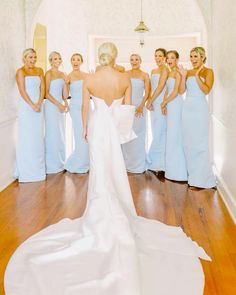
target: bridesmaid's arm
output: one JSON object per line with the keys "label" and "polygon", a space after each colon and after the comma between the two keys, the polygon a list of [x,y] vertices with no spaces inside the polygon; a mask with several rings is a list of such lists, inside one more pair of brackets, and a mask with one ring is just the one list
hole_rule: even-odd
{"label": "bridesmaid's arm", "polygon": [[182,94],[186,91],[186,82],[188,71],[185,69],[184,69],[182,65],[180,66],[179,67],[179,71],[181,75],[181,81],[179,89],[179,94],[183,95]]}
{"label": "bridesmaid's arm", "polygon": [[147,100],[149,96],[150,92],[150,80],[148,74],[145,74],[144,85],[145,90],[145,94],[141,103],[144,107],[145,103]]}
{"label": "bridesmaid's arm", "polygon": [[143,107],[145,106],[145,102],[146,102],[149,96],[150,90],[150,80],[148,74],[145,74],[144,79],[144,83],[145,95],[144,95],[142,100],[140,104],[136,109],[136,115],[139,116],[143,115]]}
{"label": "bridesmaid's arm", "polygon": [[67,112],[69,107],[67,99],[69,95],[69,85],[68,81],[69,82],[67,77],[65,76],[67,75],[64,75],[65,85],[64,83],[63,92],[63,98],[66,109]]}
{"label": "bridesmaid's arm", "polygon": [[41,81],[40,88],[40,97],[38,101],[38,104],[41,109],[41,106],[44,100],[45,94],[45,83],[43,70],[40,67],[39,69],[39,73]]}
{"label": "bridesmaid's arm", "polygon": [[88,117],[89,109],[90,97],[90,93],[88,89],[87,82],[87,78],[85,78],[83,84],[83,91],[82,108],[82,114],[83,132],[83,137],[87,142],[87,133]]}
{"label": "bridesmaid's arm", "polygon": [[21,97],[25,100],[25,102],[29,104],[32,109],[37,112],[41,111],[37,104],[33,103],[33,102],[28,95],[25,90],[25,77],[21,69],[19,69],[16,74],[16,80]]}
{"label": "bridesmaid's arm", "polygon": [[176,75],[175,79],[175,83],[173,91],[168,95],[170,96],[167,96],[165,95],[164,99],[161,105],[161,107],[165,107],[170,101],[174,100],[177,95],[178,95],[179,91],[179,89],[181,81],[181,76],[179,72],[177,72]]}
{"label": "bridesmaid's arm", "polygon": [[124,101],[124,104],[129,105],[133,104],[132,103],[132,98],[131,100],[132,94],[132,90],[131,81],[129,77],[126,78],[127,83],[127,87],[125,91],[123,103]]}
{"label": "bridesmaid's arm", "polygon": [[154,100],[159,96],[163,89],[166,83],[168,76],[168,69],[166,68],[164,68],[160,75],[160,77],[157,88],[155,90],[150,98],[148,99],[147,108],[150,108]]}
{"label": "bridesmaid's arm", "polygon": [[65,112],[66,110],[66,106],[65,106],[55,99],[49,92],[51,80],[51,76],[50,72],[47,72],[45,76],[46,92],[46,98],[50,100],[53,104],[57,106],[60,112]]}
{"label": "bridesmaid's arm", "polygon": [[214,80],[214,75],[213,70],[209,69],[207,69],[207,73],[206,75],[205,82],[202,81],[200,77],[200,71],[201,71],[203,67],[200,67],[196,73],[195,74],[196,80],[201,90],[207,95],[211,90],[213,86]]}

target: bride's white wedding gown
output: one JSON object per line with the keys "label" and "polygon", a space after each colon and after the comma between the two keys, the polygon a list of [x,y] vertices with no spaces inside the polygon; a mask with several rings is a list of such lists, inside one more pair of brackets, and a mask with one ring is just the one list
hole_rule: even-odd
{"label": "bride's white wedding gown", "polygon": [[107,105],[103,99],[93,97],[95,108],[89,119],[88,131],[90,162],[89,184],[87,206],[83,217],[74,220],[64,219],[32,236],[21,245],[12,256],[5,273],[5,287],[6,295],[152,295],[198,295],[203,293],[204,277],[199,258],[209,260],[203,249],[184,234],[181,228],[166,225],[155,220],[151,220],[137,216],[133,202],[120,145],[133,137],[132,130],[132,121],[134,113],[134,107],[121,105],[122,99],[114,100],[111,106]]}

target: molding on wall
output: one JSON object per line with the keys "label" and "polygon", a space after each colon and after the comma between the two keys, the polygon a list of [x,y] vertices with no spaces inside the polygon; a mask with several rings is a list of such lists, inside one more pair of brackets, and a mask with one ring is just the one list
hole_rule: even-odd
{"label": "molding on wall", "polygon": [[16,119],[17,121],[17,116],[16,115],[14,116],[10,117],[4,120],[4,119],[0,121],[0,128],[4,127],[11,124],[15,123]]}
{"label": "molding on wall", "polygon": [[233,135],[236,135],[235,129],[236,130],[234,127],[234,125],[230,126],[229,127],[225,125],[225,124],[222,120],[218,118],[213,114],[211,114],[212,120],[214,125],[214,123],[215,123],[222,128],[223,128],[229,132]]}
{"label": "molding on wall", "polygon": [[2,175],[2,177],[0,174],[0,192],[4,190],[9,185],[15,181],[15,178],[11,177],[13,176],[6,175]]}
{"label": "molding on wall", "polygon": [[219,172],[215,166],[214,165],[214,169],[217,179],[217,188],[228,210],[230,215],[236,225],[236,202],[233,196],[232,192],[231,192],[222,176]]}

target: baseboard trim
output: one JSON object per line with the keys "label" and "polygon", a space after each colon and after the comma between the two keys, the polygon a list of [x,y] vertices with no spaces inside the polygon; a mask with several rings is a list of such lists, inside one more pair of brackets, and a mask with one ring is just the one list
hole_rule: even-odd
{"label": "baseboard trim", "polygon": [[217,179],[217,188],[228,210],[230,215],[236,225],[236,201],[234,198],[232,193],[228,187],[225,181],[215,166],[214,165],[214,169]]}
{"label": "baseboard trim", "polygon": [[6,177],[3,179],[4,178],[0,179],[0,192],[1,192],[5,189],[11,184],[15,181],[15,178],[11,177],[6,178]]}

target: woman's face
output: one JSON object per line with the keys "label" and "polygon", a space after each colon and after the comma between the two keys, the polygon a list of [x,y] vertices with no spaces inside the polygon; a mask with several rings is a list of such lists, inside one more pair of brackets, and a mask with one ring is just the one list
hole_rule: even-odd
{"label": "woman's face", "polygon": [[175,54],[171,52],[172,53],[168,53],[167,58],[167,62],[168,66],[172,69],[176,67],[178,63],[178,59]]}
{"label": "woman's face", "polygon": [[71,59],[71,64],[73,68],[73,70],[79,70],[82,63],[83,63],[81,57],[78,55],[74,55]]}
{"label": "woman's face", "polygon": [[155,54],[155,59],[157,66],[159,66],[165,63],[166,58],[165,57],[162,51],[156,51]]}
{"label": "woman's face", "polygon": [[135,55],[132,55],[130,58],[130,62],[132,69],[139,69],[141,64],[141,62],[139,56]]}
{"label": "woman's face", "polygon": [[61,65],[62,61],[62,59],[60,55],[56,54],[55,53],[52,57],[51,64],[52,67],[56,67],[57,68]]}
{"label": "woman's face", "polygon": [[34,68],[37,61],[37,57],[36,53],[32,53],[34,52],[30,53],[24,58],[24,62],[27,67],[30,68]]}
{"label": "woman's face", "polygon": [[192,64],[193,68],[199,68],[203,63],[203,61],[201,57],[199,52],[193,51],[190,54],[190,60]]}

